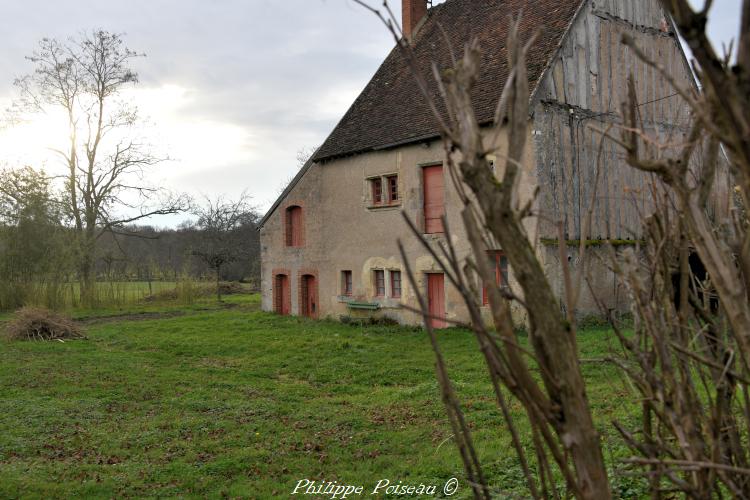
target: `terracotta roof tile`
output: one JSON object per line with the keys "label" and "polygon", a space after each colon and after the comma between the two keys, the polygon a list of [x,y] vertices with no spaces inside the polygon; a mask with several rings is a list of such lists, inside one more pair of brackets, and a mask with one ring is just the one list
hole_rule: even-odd
{"label": "terracotta roof tile", "polygon": [[[448,0],[430,10],[414,41],[414,48],[418,63],[425,74],[431,74],[430,64],[434,59],[442,69],[450,66],[450,53],[440,26],[446,32],[455,51],[462,53],[465,43],[475,36],[479,38],[482,51],[482,71],[473,95],[475,109],[479,122],[490,122],[508,74],[505,46],[509,24],[508,16],[523,12],[522,38],[528,39],[538,27],[542,33],[530,51],[528,59],[529,78],[532,85],[541,77],[580,5],[585,0]],[[398,48],[394,48],[368,84],[313,158],[318,161],[424,139],[438,134],[435,122],[408,66]],[[437,90],[433,87],[432,92],[437,96]]]}

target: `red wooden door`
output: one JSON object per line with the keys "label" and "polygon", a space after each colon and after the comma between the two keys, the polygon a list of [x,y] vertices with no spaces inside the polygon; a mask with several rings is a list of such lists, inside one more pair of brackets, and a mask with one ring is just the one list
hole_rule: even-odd
{"label": "red wooden door", "polygon": [[291,296],[289,288],[289,281],[288,276],[281,274],[276,276],[275,289],[275,311],[279,314],[286,315],[290,314],[291,307],[290,300]]}
{"label": "red wooden door", "polygon": [[425,233],[442,233],[443,229],[442,218],[445,213],[444,202],[444,181],[442,164],[423,168],[424,203]]}
{"label": "red wooden door", "polygon": [[313,318],[317,316],[317,285],[315,277],[311,275],[304,275],[302,278],[302,286],[301,309],[302,315]]}
{"label": "red wooden door", "polygon": [[[445,303],[444,280],[444,274],[428,274],[428,305],[430,315],[434,318],[445,318]],[[447,323],[439,319],[431,319],[431,324],[433,328],[443,328],[447,327]]]}

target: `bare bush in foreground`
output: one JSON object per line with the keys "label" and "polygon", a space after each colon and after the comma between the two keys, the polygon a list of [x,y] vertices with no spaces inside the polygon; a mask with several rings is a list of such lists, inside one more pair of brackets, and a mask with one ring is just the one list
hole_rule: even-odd
{"label": "bare bush in foreground", "polygon": [[[656,175],[651,186],[656,212],[644,215],[642,248],[618,257],[611,246],[611,266],[630,293],[635,319],[634,335],[613,324],[626,354],[613,359],[635,384],[631,404],[643,406],[638,430],[614,423],[636,456],[628,461],[635,473],[648,477],[651,498],[677,494],[694,498],[750,496],[750,471],[747,452],[750,429],[750,397],[746,389],[750,374],[750,235],[745,211],[750,193],[750,0],[744,0],[737,66],[716,55],[705,33],[706,16],[712,2],[696,13],[685,0],[662,0],[697,58],[696,71],[704,91],[680,88],[658,64],[647,61],[663,73],[690,107],[692,129],[669,149],[647,134],[638,116],[638,99],[633,84],[619,124],[620,136],[602,130],[602,135],[620,144],[631,166]],[[553,293],[522,222],[531,214],[532,204],[520,204],[516,190],[527,133],[529,96],[524,57],[528,47],[521,44],[516,20],[506,42],[510,71],[493,125],[507,130],[509,146],[500,183],[491,174],[481,131],[471,104],[471,91],[480,72],[478,42],[469,43],[448,71],[432,66],[441,101],[437,103],[414,60],[410,44],[401,37],[386,1],[384,12],[357,1],[380,17],[393,33],[438,123],[445,147],[448,170],[464,205],[462,219],[474,252],[470,258],[457,257],[446,219],[444,244],[428,242],[408,218],[414,234],[442,268],[450,283],[461,292],[500,408],[526,480],[528,494],[535,499],[568,497],[602,499],[612,497],[601,445],[588,402],[576,342],[575,306],[584,283],[583,265],[574,277],[562,258],[564,280],[563,309]],[[432,326],[428,305],[402,247],[401,253],[436,355],[437,378],[468,480],[477,499],[492,496]],[[492,325],[482,319],[475,282],[494,283],[494,276],[486,258],[488,249],[503,248],[523,294],[488,286]],[[502,387],[521,403],[531,431],[531,446],[522,443]],[[517,302],[528,314],[530,351],[520,346],[511,316],[510,302]],[[735,179],[740,206],[717,211],[712,204],[726,179]],[[722,146],[729,156],[729,173],[722,168]],[[560,231],[559,246],[565,252],[565,235]],[[623,40],[645,60],[632,40]]]}

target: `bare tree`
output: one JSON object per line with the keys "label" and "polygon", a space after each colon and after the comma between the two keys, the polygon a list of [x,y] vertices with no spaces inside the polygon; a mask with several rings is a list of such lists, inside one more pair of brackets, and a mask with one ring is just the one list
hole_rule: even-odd
{"label": "bare tree", "polygon": [[[501,182],[496,182],[488,157],[496,152],[485,145],[482,131],[471,104],[471,93],[479,74],[480,51],[476,38],[464,48],[462,57],[454,56],[455,66],[447,72],[432,66],[442,103],[435,102],[429,91],[429,84],[420,72],[409,43],[401,37],[390,10],[385,14],[361,2],[380,17],[394,35],[433,113],[443,139],[449,173],[463,204],[462,219],[474,253],[471,259],[457,256],[445,217],[445,243],[436,247],[422,236],[414,223],[406,218],[414,235],[441,266],[450,282],[460,291],[471,317],[471,325],[486,361],[498,403],[510,429],[515,449],[520,458],[531,495],[535,498],[558,495],[550,458],[564,477],[569,491],[578,498],[599,499],[610,498],[608,479],[598,433],[594,424],[579,363],[573,303],[564,314],[549,284],[523,222],[530,214],[530,205],[521,205],[517,190],[527,134],[529,95],[525,56],[535,37],[523,46],[519,34],[520,20],[513,21],[507,42],[508,63],[511,70],[495,114],[494,127],[507,129],[509,146]],[[490,493],[453,391],[432,330],[428,308],[403,250],[402,255],[413,288],[417,293],[427,328],[438,356],[438,376],[467,474],[477,497],[489,498]],[[486,324],[482,317],[475,284],[478,276],[484,283],[494,283],[494,275],[486,260],[487,251],[499,247],[503,249],[523,291],[523,299],[497,287],[487,287],[493,325]],[[531,473],[526,452],[515,429],[501,386],[505,386],[523,406],[533,429],[535,455],[539,470],[538,478]],[[509,299],[519,301],[528,313],[532,353],[521,348],[511,316]],[[537,382],[529,365],[529,356],[539,367],[542,383]],[[576,300],[569,288],[568,302]]]}
{"label": "bare tree", "polygon": [[96,241],[105,231],[115,231],[124,225],[154,215],[175,213],[184,207],[184,200],[171,197],[162,189],[149,187],[144,180],[146,170],[165,159],[152,153],[147,142],[139,136],[138,126],[141,122],[137,108],[124,101],[123,91],[137,82],[137,74],[128,66],[133,59],[144,56],[125,47],[121,35],[99,30],[63,42],[47,38],[42,39],[37,50],[28,58],[35,66],[34,72],[14,82],[21,96],[14,106],[14,110],[44,112],[52,109],[63,110],[67,120],[67,148],[55,151],[66,165],[67,206],[77,235],[78,269],[82,301],[91,304],[96,277],[94,270]]}
{"label": "bare tree", "polygon": [[253,252],[242,228],[256,223],[258,218],[257,212],[251,204],[249,195],[244,193],[236,200],[228,200],[221,196],[214,199],[206,197],[203,205],[194,207],[193,212],[197,217],[196,227],[199,231],[199,237],[192,253],[213,270],[216,282],[217,301],[221,302],[221,288],[220,284],[222,269],[227,265],[239,260],[244,256]]}

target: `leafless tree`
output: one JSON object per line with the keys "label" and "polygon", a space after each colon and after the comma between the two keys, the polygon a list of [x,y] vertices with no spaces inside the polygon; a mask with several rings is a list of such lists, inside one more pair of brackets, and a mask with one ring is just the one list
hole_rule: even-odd
{"label": "leafless tree", "polygon": [[[558,495],[551,461],[564,476],[569,492],[579,498],[602,499],[610,498],[608,479],[598,433],[594,424],[579,363],[573,307],[568,307],[567,317],[561,310],[524,225],[532,207],[520,204],[517,189],[527,134],[529,95],[525,56],[535,37],[524,45],[520,41],[518,20],[513,21],[507,42],[508,63],[511,70],[495,115],[494,126],[507,128],[509,144],[501,183],[496,181],[488,157],[496,152],[486,145],[471,103],[471,92],[479,74],[480,50],[476,39],[466,46],[449,72],[432,67],[442,100],[438,105],[431,96],[428,83],[419,70],[409,43],[401,37],[390,10],[385,14],[361,2],[380,17],[392,31],[437,121],[443,140],[449,173],[463,204],[462,218],[474,255],[464,261],[457,256],[446,220],[444,244],[435,246],[425,239],[408,218],[414,234],[442,267],[448,279],[461,293],[471,316],[471,325],[487,364],[497,401],[505,417],[525,474],[530,494],[536,498]],[[428,332],[438,355],[438,376],[469,480],[477,497],[490,497],[490,492],[449,380],[432,328],[427,307],[403,249],[402,255],[413,289],[417,291]],[[486,261],[487,251],[499,247],[503,249],[523,291],[523,299],[497,287],[487,287],[493,325],[486,324],[482,317],[476,288],[477,276],[485,283],[494,283],[493,271]],[[533,429],[534,447],[539,473],[537,477],[531,473],[527,456],[510,414],[501,386],[506,387],[523,406]],[[509,300],[520,301],[528,313],[532,353],[521,348],[512,319]],[[537,382],[530,367],[530,358],[538,364],[542,382]],[[439,104],[447,111],[444,116],[439,110]],[[575,300],[570,292],[567,300]]]}
{"label": "leafless tree", "polygon": [[104,233],[150,216],[175,213],[185,206],[184,200],[172,197],[162,189],[148,186],[144,179],[147,170],[165,159],[153,154],[149,145],[140,135],[138,127],[141,122],[137,108],[126,102],[122,91],[138,82],[137,75],[129,66],[130,61],[143,55],[126,48],[121,35],[97,30],[63,42],[48,38],[42,39],[36,51],[27,59],[35,65],[34,72],[14,82],[21,96],[14,104],[14,110],[22,113],[62,110],[67,118],[67,147],[63,150],[55,150],[67,168],[66,184],[68,209],[77,235],[78,271],[83,303],[92,303],[96,277],[94,270],[96,241]]}
{"label": "leafless tree", "polygon": [[220,280],[223,267],[236,261],[254,250],[250,247],[250,241],[245,238],[246,234],[241,229],[245,226],[254,226],[257,221],[257,212],[250,202],[250,197],[244,192],[237,200],[228,200],[220,196],[214,199],[206,197],[203,205],[193,208],[193,212],[197,217],[196,227],[199,231],[199,240],[193,250],[193,254],[214,271],[217,290],[217,300],[221,302],[221,291]]}

